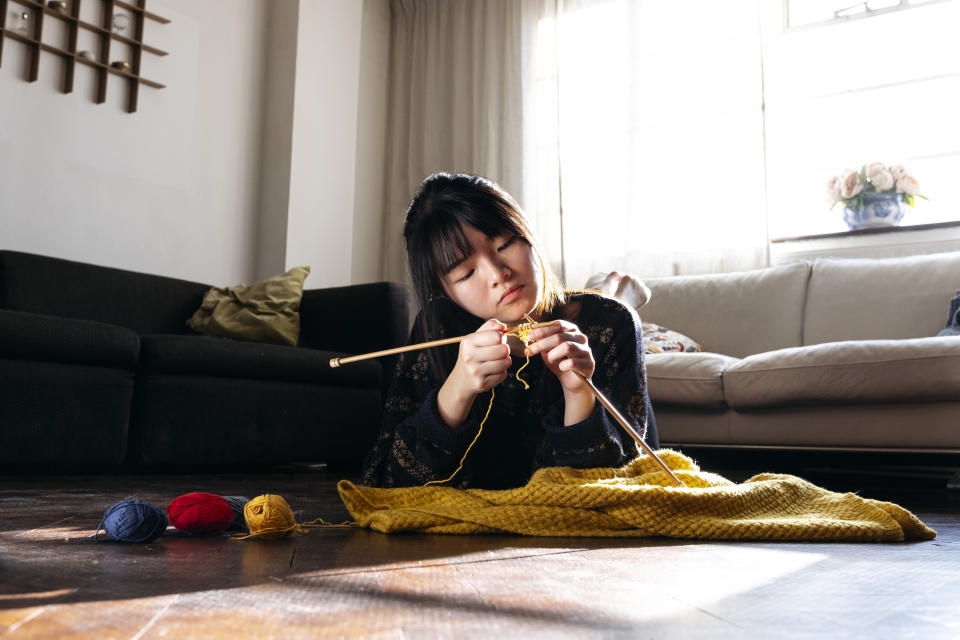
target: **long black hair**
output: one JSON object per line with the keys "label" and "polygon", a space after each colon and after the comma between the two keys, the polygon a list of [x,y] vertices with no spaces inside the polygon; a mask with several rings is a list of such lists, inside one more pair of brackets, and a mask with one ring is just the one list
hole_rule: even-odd
{"label": "long black hair", "polygon": [[[547,320],[557,313],[565,301],[565,295],[559,280],[546,263],[533,233],[516,201],[496,183],[486,178],[467,174],[435,173],[424,180],[413,198],[406,215],[404,233],[411,277],[421,310],[417,329],[424,340],[437,339],[472,332],[486,319],[478,319],[445,297],[440,275],[448,272],[457,261],[473,252],[464,230],[464,225],[470,226],[490,238],[511,233],[530,245],[540,266],[543,284],[538,304],[531,314],[537,320]],[[447,377],[455,364],[457,351],[455,347],[431,349],[428,353],[435,375],[441,380]]]}

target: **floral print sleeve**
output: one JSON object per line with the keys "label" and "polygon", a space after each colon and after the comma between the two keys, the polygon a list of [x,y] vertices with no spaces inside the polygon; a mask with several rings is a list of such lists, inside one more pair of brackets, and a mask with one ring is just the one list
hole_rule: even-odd
{"label": "floral print sleeve", "polygon": [[[582,297],[583,308],[576,322],[587,338],[595,359],[594,383],[603,394],[628,420],[643,437],[647,436],[646,377],[643,356],[641,323],[634,310],[615,300],[590,294]],[[580,423],[564,427],[562,399],[544,417],[545,439],[537,457],[537,466],[573,466],[582,468],[596,466],[621,466],[638,454],[637,445],[608,412],[597,402],[591,415]]]}
{"label": "floral print sleeve", "polygon": [[[450,486],[496,488],[521,485],[538,468],[549,466],[572,466],[577,467],[620,466],[637,455],[636,444],[598,402],[586,420],[571,426],[563,426],[564,400],[561,386],[539,359],[532,360],[526,375],[533,389],[528,393],[511,376],[496,388],[496,399],[488,403],[486,393],[474,403],[467,421],[453,430],[438,416],[437,395],[440,385],[431,372],[426,351],[404,352],[398,361],[386,402],[380,435],[363,466],[362,481],[364,485],[386,487],[422,485],[431,480],[444,480],[453,474],[476,436],[488,407],[492,410],[481,434]],[[572,298],[581,305],[579,315],[573,320],[587,337],[596,362],[593,382],[642,435],[647,431],[646,381],[640,324],[635,312],[617,301],[594,294],[573,294]],[[423,340],[415,332],[410,342]],[[524,363],[518,358],[516,367]]]}
{"label": "floral print sleeve", "polygon": [[[440,386],[429,373],[429,364],[426,352],[421,350],[402,354],[396,365],[391,386],[385,404],[381,431],[377,441],[364,462],[361,482],[368,486],[380,486],[384,487],[421,485],[431,480],[446,478],[453,472],[480,426],[473,413],[458,429],[451,429],[440,418],[437,407],[437,392]],[[420,342],[419,338],[414,334],[410,342]]]}

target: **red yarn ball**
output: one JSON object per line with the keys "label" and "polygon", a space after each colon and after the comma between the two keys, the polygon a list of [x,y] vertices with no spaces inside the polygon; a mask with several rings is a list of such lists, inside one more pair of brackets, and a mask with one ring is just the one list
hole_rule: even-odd
{"label": "red yarn ball", "polygon": [[221,496],[209,493],[195,492],[182,495],[171,501],[167,508],[170,523],[178,530],[193,533],[201,533],[222,531],[227,529],[233,521],[233,512],[228,502]]}

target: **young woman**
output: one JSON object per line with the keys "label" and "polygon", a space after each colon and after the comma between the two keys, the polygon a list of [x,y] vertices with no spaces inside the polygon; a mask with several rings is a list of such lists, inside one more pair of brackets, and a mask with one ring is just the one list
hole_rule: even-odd
{"label": "young woman", "polygon": [[[404,232],[412,280],[421,309],[411,335],[411,343],[469,334],[460,344],[403,353],[396,365],[379,438],[364,464],[362,483],[373,486],[415,486],[451,477],[450,487],[505,488],[522,486],[537,468],[549,466],[620,466],[638,454],[636,445],[592,395],[578,374],[588,377],[637,428],[652,448],[659,446],[647,395],[640,324],[635,312],[616,300],[588,292],[564,292],[547,264],[517,203],[495,183],[481,177],[440,173],[425,179],[407,211]],[[531,333],[529,347],[505,332],[526,320],[525,315],[538,322],[556,321]],[[527,360],[531,360],[520,376],[531,385],[529,391],[515,375]]]}

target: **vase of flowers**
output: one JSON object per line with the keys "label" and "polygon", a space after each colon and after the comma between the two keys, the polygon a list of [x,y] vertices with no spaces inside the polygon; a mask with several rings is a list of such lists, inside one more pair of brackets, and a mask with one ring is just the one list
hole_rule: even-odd
{"label": "vase of flowers", "polygon": [[827,181],[827,199],[832,208],[842,202],[844,207],[844,220],[850,229],[858,229],[882,226],[894,226],[900,223],[908,207],[915,207],[915,197],[925,198],[919,191],[919,183],[903,165],[888,165],[878,162],[863,165],[860,170],[848,169]]}

